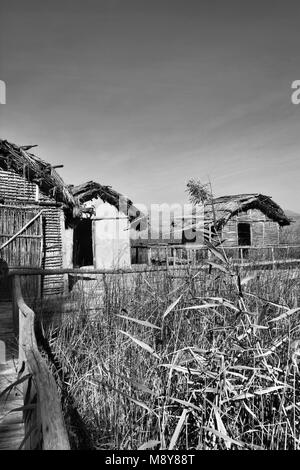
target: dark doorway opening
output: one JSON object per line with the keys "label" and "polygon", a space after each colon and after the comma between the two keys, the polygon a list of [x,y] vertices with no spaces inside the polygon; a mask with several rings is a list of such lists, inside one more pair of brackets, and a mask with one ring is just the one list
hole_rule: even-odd
{"label": "dark doorway opening", "polygon": [[92,221],[89,219],[82,219],[77,225],[74,229],[73,262],[75,267],[89,266],[93,266],[93,250],[92,227]]}
{"label": "dark doorway opening", "polygon": [[238,226],[238,245],[241,246],[251,246],[251,231],[250,224],[248,223],[239,223]]}
{"label": "dark doorway opening", "polygon": [[[251,228],[249,223],[239,223],[238,226],[238,245],[241,246],[247,246],[247,247],[251,246]],[[249,250],[248,248],[244,248],[239,255],[244,257],[248,257],[249,255]]]}

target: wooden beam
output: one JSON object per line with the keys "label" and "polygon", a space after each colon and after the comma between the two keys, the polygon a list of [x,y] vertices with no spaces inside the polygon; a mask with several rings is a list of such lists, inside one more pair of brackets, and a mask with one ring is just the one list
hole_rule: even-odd
{"label": "wooden beam", "polygon": [[128,217],[124,216],[120,217],[91,217],[91,220],[95,221],[112,220],[128,220]]}
{"label": "wooden beam", "polygon": [[33,145],[25,145],[20,147],[22,150],[27,151],[38,146],[37,144]]}
{"label": "wooden beam", "polygon": [[69,268],[47,269],[24,267],[10,268],[8,276],[13,276],[18,275],[22,276],[35,275],[45,275],[43,276],[56,275],[69,274],[85,276],[85,275],[110,274],[120,274],[144,272],[153,272],[159,270],[163,270],[164,268],[159,269],[155,268],[145,268],[142,264],[140,268],[114,269],[89,269],[83,270],[79,268]]}

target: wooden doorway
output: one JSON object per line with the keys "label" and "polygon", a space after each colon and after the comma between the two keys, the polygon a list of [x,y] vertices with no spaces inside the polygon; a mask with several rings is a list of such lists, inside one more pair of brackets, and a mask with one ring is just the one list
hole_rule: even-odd
{"label": "wooden doorway", "polygon": [[251,227],[249,223],[238,223],[238,245],[241,246],[251,246]]}

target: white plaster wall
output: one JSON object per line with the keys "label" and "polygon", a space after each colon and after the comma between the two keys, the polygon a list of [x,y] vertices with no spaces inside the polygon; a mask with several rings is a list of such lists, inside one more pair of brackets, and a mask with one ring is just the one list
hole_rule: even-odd
{"label": "white plaster wall", "polygon": [[[130,247],[130,233],[128,219],[113,206],[107,203],[103,203],[100,199],[95,199],[97,200],[90,201],[88,205],[94,205],[96,213],[96,218],[104,218],[104,220],[95,220],[93,230],[94,238],[93,243],[95,266],[96,269],[109,268],[120,268],[129,267],[131,264]],[[105,218],[110,218],[113,220],[106,220]],[[121,219],[116,218],[121,217]]]}
{"label": "white plaster wall", "polygon": [[65,228],[63,232],[63,267],[66,268],[72,268],[73,266],[73,240],[74,232],[73,228]]}
{"label": "white plaster wall", "polygon": [[5,364],[6,362],[6,346],[4,342],[5,341],[0,340],[0,364]]}
{"label": "white plaster wall", "polygon": [[[62,245],[62,268],[73,268],[73,228],[65,228],[65,222],[64,215],[62,212],[61,217],[61,223]],[[63,275],[64,283],[64,294],[68,294],[69,284],[69,274]]]}

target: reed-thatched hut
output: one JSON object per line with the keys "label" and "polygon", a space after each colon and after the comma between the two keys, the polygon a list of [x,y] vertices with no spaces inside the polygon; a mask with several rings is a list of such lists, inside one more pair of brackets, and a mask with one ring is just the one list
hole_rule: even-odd
{"label": "reed-thatched hut", "polygon": [[[211,201],[204,204],[203,217],[200,221],[193,220],[193,215],[185,224],[194,227],[188,231],[188,237],[186,235],[187,231],[183,230],[183,243],[192,243],[199,242],[199,237],[206,238],[212,240],[218,235],[224,247],[238,247],[242,246],[253,247],[268,247],[277,246],[284,243],[284,238],[282,235],[282,227],[290,225],[291,221],[277,203],[274,202],[271,197],[259,193],[231,195],[215,198]],[[193,235],[189,233],[192,229]]]}
{"label": "reed-thatched hut", "polygon": [[282,241],[281,236],[281,228],[291,223],[291,222],[279,205],[273,201],[271,197],[257,193],[251,194],[243,194],[219,197],[212,200],[212,204],[205,204],[205,220],[211,222],[212,234],[217,231],[221,234],[221,237],[224,241],[224,246],[259,246],[263,247],[279,245]]}
{"label": "reed-thatched hut", "polygon": [[[19,146],[0,139],[0,257],[6,261],[10,267],[25,267],[62,268],[64,255],[64,231],[66,214],[72,215],[72,211],[76,204],[73,196],[53,166],[39,158],[30,152],[31,146]],[[44,276],[42,283],[27,282],[32,288],[33,293],[54,294],[61,294],[64,289],[64,276]]]}
{"label": "reed-thatched hut", "polygon": [[110,269],[114,268],[127,267],[131,265],[130,252],[130,228],[137,224],[132,223],[137,220],[141,215],[139,210],[133,205],[132,201],[115,190],[110,186],[105,186],[92,181],[76,186],[70,187],[71,193],[81,208],[81,215],[74,227],[67,230],[68,246],[68,265],[78,267],[89,266],[93,266],[98,269],[106,268]]}

